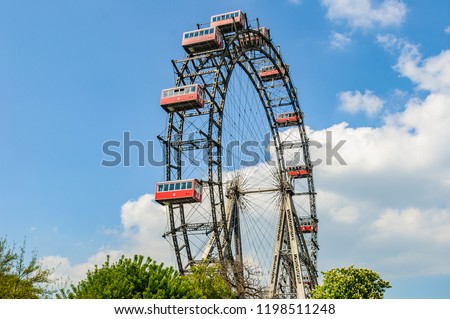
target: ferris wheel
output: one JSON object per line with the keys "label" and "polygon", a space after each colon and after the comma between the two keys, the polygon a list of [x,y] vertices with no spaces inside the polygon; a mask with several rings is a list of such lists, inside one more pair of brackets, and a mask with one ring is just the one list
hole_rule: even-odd
{"label": "ferris wheel", "polygon": [[268,28],[260,27],[257,18],[253,27],[245,15],[241,10],[213,16],[206,27],[183,33],[182,46],[187,53],[185,57],[171,62],[176,76],[175,86],[162,91],[160,104],[167,113],[167,131],[158,137],[165,149],[165,180],[156,184],[155,200],[168,208],[168,226],[164,235],[172,247],[180,274],[188,273],[191,266],[203,261],[221,264],[239,296],[252,296],[250,291],[257,287],[260,294],[255,297],[278,298],[308,298],[312,289],[317,285],[318,219],[316,213],[313,167],[310,158],[308,141],[296,90],[289,77],[289,67],[283,60],[279,49],[274,46]]}

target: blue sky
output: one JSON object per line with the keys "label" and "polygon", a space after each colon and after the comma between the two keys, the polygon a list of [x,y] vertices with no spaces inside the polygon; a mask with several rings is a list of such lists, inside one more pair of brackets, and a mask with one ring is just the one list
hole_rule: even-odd
{"label": "blue sky", "polygon": [[36,249],[47,265],[58,266],[57,272],[77,280],[93,263],[102,264],[105,254],[141,253],[170,264],[169,246],[161,238],[166,222],[163,209],[151,201],[154,184],[163,178],[163,169],[148,164],[140,168],[134,155],[130,167],[103,167],[101,161],[109,158],[101,152],[103,143],[109,140],[122,140],[123,132],[129,132],[134,140],[155,142],[155,159],[161,159],[156,136],[165,130],[166,115],[159,105],[160,89],[173,86],[174,78],[170,60],[185,56],[180,44],[182,32],[195,29],[197,23],[207,23],[211,15],[240,9],[246,12],[250,20],[258,17],[261,24],[270,28],[273,41],[280,46],[284,60],[289,64],[293,83],[297,88],[311,137],[321,141],[329,129],[337,139],[347,139],[342,155],[349,164],[318,167],[315,178],[320,229],[319,270],[350,265],[372,268],[393,284],[386,296],[390,298],[450,298],[450,147],[447,141],[450,130],[450,3],[442,0],[432,2],[389,0],[296,0],[202,1],[87,0],[71,1],[44,0],[40,1],[4,0],[0,2],[0,215],[0,235],[20,244],[26,236],[28,248]]}

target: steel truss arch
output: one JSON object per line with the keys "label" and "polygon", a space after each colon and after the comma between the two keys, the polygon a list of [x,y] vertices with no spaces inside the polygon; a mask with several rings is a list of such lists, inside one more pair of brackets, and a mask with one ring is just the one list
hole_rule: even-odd
{"label": "steel truss arch", "polygon": [[[317,220],[312,169],[306,132],[296,90],[290,79],[288,68],[272,41],[257,29],[252,29],[247,26],[242,30],[228,33],[224,37],[225,46],[220,49],[188,55],[181,60],[172,60],[177,87],[192,84],[201,84],[206,94],[205,108],[168,113],[167,131],[165,136],[158,137],[165,147],[165,177],[167,181],[186,179],[195,171],[200,172],[206,195],[206,204],[168,204],[169,227],[164,236],[172,242],[178,268],[181,274],[188,272],[190,267],[203,259],[219,263],[228,267],[238,293],[244,296],[247,287],[243,282],[243,256],[241,240],[243,230],[240,224],[241,211],[245,204],[244,196],[254,193],[262,194],[273,192],[277,194],[278,212],[272,240],[270,274],[262,273],[265,297],[288,298],[309,298],[311,289],[317,285]],[[224,180],[223,161],[224,154],[223,129],[229,85],[236,68],[240,69],[250,82],[263,109],[273,148],[275,187],[257,190],[244,187],[242,180],[236,172],[231,180]],[[304,178],[303,192],[296,192],[296,181],[287,174],[287,157],[292,158],[292,153],[301,154],[299,161],[310,169],[310,174]],[[277,109],[288,110],[298,115],[292,134],[297,137],[296,141],[286,141],[284,126],[276,121]],[[262,65],[270,65],[285,76],[268,81],[261,78],[260,71]],[[297,213],[298,201],[309,204],[303,215]],[[313,231],[299,231],[306,220]],[[205,160],[202,165],[198,160]]]}

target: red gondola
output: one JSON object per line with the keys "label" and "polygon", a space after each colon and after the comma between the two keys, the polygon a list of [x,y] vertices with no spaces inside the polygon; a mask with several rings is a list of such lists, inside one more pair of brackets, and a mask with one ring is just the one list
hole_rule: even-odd
{"label": "red gondola", "polygon": [[238,11],[231,12],[212,16],[210,22],[210,27],[219,27],[223,33],[228,33],[234,31],[238,31],[244,29],[246,26],[246,16],[242,11],[238,10]]}
{"label": "red gondola", "polygon": [[302,118],[297,114],[293,112],[289,112],[291,113],[286,113],[278,114],[276,117],[276,121],[279,125],[283,126],[287,126],[296,125],[299,121],[300,123],[302,122]]}
{"label": "red gondola", "polygon": [[155,201],[163,205],[183,203],[194,203],[202,201],[202,186],[199,180],[195,179],[190,180],[183,180],[163,182],[157,183],[155,197]]}
{"label": "red gondola", "polygon": [[[286,72],[285,68],[280,67],[279,70],[276,66],[272,65],[268,65],[270,66],[265,66],[261,68],[259,74],[262,80],[264,81],[277,80],[281,79],[285,76]],[[288,69],[288,66],[286,66],[286,69]]]}
{"label": "red gondola", "polygon": [[199,84],[195,84],[191,85],[183,86],[162,90],[160,101],[160,105],[166,112],[170,112],[186,110],[204,107],[204,91]]}
{"label": "red gondola", "polygon": [[313,227],[312,225],[301,225],[299,228],[301,232],[306,233],[317,232],[317,227]]}
{"label": "red gondola", "polygon": [[263,39],[263,37],[270,39],[270,30],[264,27],[260,28],[255,30],[260,32],[262,34],[261,35],[253,33],[251,33],[240,35],[240,39],[241,45],[245,48],[260,47],[264,44]]}
{"label": "red gondola", "polygon": [[295,166],[287,167],[287,174],[293,178],[304,178],[310,176],[312,170],[305,165],[300,165],[302,166]]}
{"label": "red gondola", "polygon": [[221,48],[223,44],[223,36],[221,31],[216,27],[210,27],[208,28],[200,29],[183,33],[182,42],[182,46],[187,53],[193,53],[200,52],[217,49]]}

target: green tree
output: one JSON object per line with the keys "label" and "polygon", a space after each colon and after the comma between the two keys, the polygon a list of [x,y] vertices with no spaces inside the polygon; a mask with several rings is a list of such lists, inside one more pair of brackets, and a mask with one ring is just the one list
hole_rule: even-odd
{"label": "green tree", "polygon": [[[162,264],[158,264],[149,258],[144,260],[144,257],[135,255],[133,259],[122,257],[115,263],[111,263],[109,256],[104,264],[100,268],[96,266],[94,270],[87,273],[87,277],[76,285],[71,285],[70,289],[66,291],[62,291],[56,296],[59,298],[82,299],[169,299],[193,298],[197,299],[204,298],[223,298],[230,297],[232,293],[224,287],[225,284],[221,278],[213,274],[209,268],[195,267],[192,274],[187,276],[181,276],[171,267],[166,267]],[[200,275],[205,270],[204,276]]]}
{"label": "green tree", "polygon": [[15,245],[9,245],[6,239],[0,239],[0,299],[30,299],[47,298],[51,296],[53,292],[49,287],[53,283],[50,277],[53,271],[44,269],[39,263],[35,252],[33,251],[30,261],[26,264],[25,259],[25,242],[20,248],[20,253],[15,252]]}
{"label": "green tree", "polygon": [[188,283],[191,288],[198,290],[198,294],[199,294],[209,299],[224,299],[235,298],[236,296],[228,284],[223,271],[219,264],[209,264],[206,262],[195,265],[191,269],[191,273],[184,277]]}
{"label": "green tree", "polygon": [[323,284],[315,288],[312,292],[312,297],[315,299],[382,299],[387,288],[391,288],[390,283],[380,278],[379,274],[369,269],[361,269],[351,266],[346,268],[337,268],[321,273],[324,275]]}

